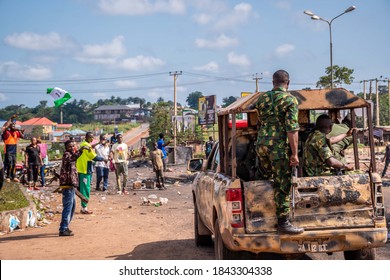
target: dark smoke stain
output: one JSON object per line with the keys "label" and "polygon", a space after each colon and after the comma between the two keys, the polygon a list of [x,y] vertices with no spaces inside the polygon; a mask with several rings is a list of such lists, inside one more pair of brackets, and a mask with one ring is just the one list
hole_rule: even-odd
{"label": "dark smoke stain", "polygon": [[345,91],[338,89],[334,89],[329,91],[325,94],[326,101],[327,100],[332,106],[337,107],[342,107],[354,102],[355,101],[359,99],[357,96],[355,96],[351,98],[347,98],[347,94]]}
{"label": "dark smoke stain", "polygon": [[290,91],[291,94],[297,98],[299,104],[300,104],[305,101],[306,101],[306,99],[300,92],[296,91]]}

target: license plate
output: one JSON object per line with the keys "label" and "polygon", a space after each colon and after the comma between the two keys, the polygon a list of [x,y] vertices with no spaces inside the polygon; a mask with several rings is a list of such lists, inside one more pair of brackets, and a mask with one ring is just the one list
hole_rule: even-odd
{"label": "license plate", "polygon": [[298,248],[297,248],[299,252],[327,252],[328,250],[328,244],[325,243],[319,244],[316,242],[305,242],[301,244],[297,244],[298,246]]}

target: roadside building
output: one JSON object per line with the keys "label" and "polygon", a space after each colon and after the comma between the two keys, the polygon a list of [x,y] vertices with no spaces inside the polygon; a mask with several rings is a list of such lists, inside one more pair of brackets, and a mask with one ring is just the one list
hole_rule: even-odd
{"label": "roadside building", "polygon": [[140,104],[130,104],[128,105],[104,105],[99,107],[94,110],[94,120],[105,122],[113,122],[120,121],[123,119],[130,119],[134,118],[136,113],[139,113],[140,108]]}

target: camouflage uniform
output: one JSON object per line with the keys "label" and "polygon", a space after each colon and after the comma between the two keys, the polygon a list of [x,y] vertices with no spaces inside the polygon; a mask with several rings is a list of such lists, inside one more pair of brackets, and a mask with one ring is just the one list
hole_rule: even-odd
{"label": "camouflage uniform", "polygon": [[276,206],[277,218],[288,217],[290,209],[290,205],[291,173],[291,169],[289,161],[290,151],[287,135],[287,132],[295,131],[299,129],[298,116],[298,102],[296,98],[281,88],[261,94],[256,104],[260,126],[258,133],[257,146],[256,151],[259,157],[260,165],[265,171],[264,177],[269,178],[273,177],[274,181],[274,197]]}
{"label": "camouflage uniform", "polygon": [[305,143],[303,151],[303,167],[304,175],[312,177],[312,176],[331,175],[331,167],[326,164],[326,160],[333,156],[333,152],[326,137],[326,135],[318,130],[316,130],[310,134]]}
{"label": "camouflage uniform", "polygon": [[[345,156],[344,155],[344,151],[348,146],[352,144],[352,140],[353,140],[352,136],[347,136],[342,140],[336,143],[332,144],[332,148],[334,157],[341,162],[345,164],[346,164]],[[350,128],[345,124],[334,124],[332,128],[332,130],[327,136],[328,138],[340,135],[341,134],[346,133],[348,132]]]}

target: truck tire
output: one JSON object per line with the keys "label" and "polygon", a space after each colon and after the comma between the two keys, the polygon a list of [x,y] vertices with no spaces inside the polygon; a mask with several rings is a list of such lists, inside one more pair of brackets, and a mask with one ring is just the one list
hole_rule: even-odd
{"label": "truck tire", "polygon": [[345,260],[375,260],[376,258],[376,249],[374,248],[365,248],[365,249],[349,251],[344,251],[344,256]]}
{"label": "truck tire", "polygon": [[200,218],[196,203],[195,202],[194,219],[194,232],[195,238],[194,237],[195,242],[195,245],[199,247],[200,246],[211,246],[212,242],[212,238],[211,234],[203,235],[199,234],[199,229],[200,227],[206,229],[206,228]]}
{"label": "truck tire", "polygon": [[217,218],[214,225],[215,236],[214,245],[215,259],[218,260],[236,260],[253,259],[254,254],[249,252],[243,251],[233,251],[228,249],[223,242],[220,231],[219,230],[219,223],[218,218]]}

